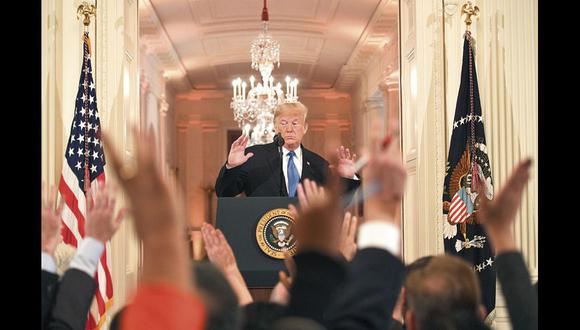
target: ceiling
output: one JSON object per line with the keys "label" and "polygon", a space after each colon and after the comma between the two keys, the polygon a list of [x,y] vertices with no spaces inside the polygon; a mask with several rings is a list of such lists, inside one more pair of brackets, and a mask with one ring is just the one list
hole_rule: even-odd
{"label": "ceiling", "polygon": [[[147,53],[154,55],[165,74],[177,92],[219,90],[230,89],[232,79],[239,76],[246,80],[251,74],[258,77],[259,73],[250,67],[250,44],[262,30],[261,17],[263,0],[140,0],[140,41]],[[280,43],[280,67],[273,70],[275,81],[282,81],[288,75],[300,79],[300,89],[340,90],[344,91],[350,88],[366,54],[371,53],[396,39],[398,6],[397,0],[268,0],[270,34]]]}

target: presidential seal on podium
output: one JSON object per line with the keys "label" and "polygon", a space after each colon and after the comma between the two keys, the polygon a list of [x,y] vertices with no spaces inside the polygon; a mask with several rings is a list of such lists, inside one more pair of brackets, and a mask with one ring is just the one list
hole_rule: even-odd
{"label": "presidential seal on podium", "polygon": [[282,208],[277,208],[267,212],[261,217],[256,226],[256,239],[259,247],[265,254],[273,258],[280,259],[284,259],[284,252],[288,251],[290,255],[294,255],[296,252],[296,240],[292,231],[294,224],[294,220],[288,209]]}

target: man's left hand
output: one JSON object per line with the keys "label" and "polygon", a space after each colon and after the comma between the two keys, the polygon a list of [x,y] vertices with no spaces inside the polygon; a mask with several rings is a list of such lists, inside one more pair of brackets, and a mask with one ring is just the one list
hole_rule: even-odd
{"label": "man's left hand", "polygon": [[344,148],[344,146],[340,146],[337,150],[338,159],[337,170],[338,174],[342,177],[350,179],[353,179],[355,174],[355,168],[356,154],[351,155],[349,148]]}

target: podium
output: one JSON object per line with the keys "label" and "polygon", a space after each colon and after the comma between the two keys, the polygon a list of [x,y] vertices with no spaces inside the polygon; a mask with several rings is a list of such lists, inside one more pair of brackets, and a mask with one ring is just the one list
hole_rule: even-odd
{"label": "podium", "polygon": [[223,197],[218,199],[216,227],[222,231],[233,251],[239,268],[249,288],[272,288],[278,281],[278,271],[287,270],[282,259],[276,259],[263,252],[259,245],[256,235],[256,229],[261,218],[272,210],[280,208],[286,209],[290,203],[297,205],[299,199],[286,197],[245,197],[241,198],[231,197]]}

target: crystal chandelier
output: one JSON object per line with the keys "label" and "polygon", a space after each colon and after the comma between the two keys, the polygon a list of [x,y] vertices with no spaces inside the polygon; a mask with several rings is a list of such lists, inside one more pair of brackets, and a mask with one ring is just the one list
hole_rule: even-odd
{"label": "crystal chandelier", "polygon": [[256,80],[254,76],[250,76],[250,88],[246,95],[247,83],[238,77],[232,81],[233,95],[230,106],[233,110],[234,118],[245,135],[250,135],[250,145],[271,143],[274,136],[274,111],[279,104],[297,102],[297,90],[298,80],[286,76],[286,92],[283,91],[280,82],[274,84],[274,79],[271,74],[275,64],[279,67],[280,50],[279,43],[271,37],[268,31],[268,14],[266,0],[264,0],[262,15],[263,32],[252,42],[250,51],[252,62],[251,67],[260,72],[263,81],[255,84]]}

